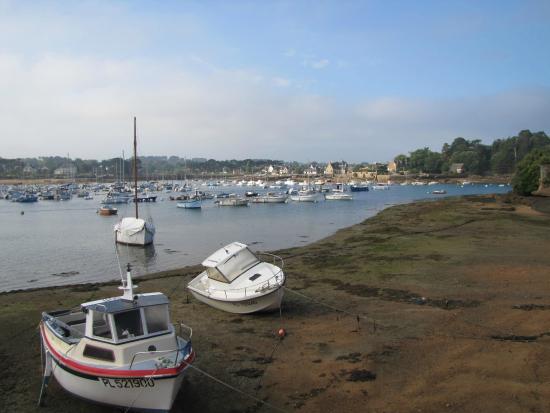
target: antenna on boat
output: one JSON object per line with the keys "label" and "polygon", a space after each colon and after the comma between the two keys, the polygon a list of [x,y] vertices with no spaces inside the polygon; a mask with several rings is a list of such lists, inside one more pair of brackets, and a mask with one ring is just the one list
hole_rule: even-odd
{"label": "antenna on boat", "polygon": [[127,265],[127,273],[126,280],[122,279],[122,286],[117,287],[119,288],[119,289],[124,291],[122,298],[126,300],[133,301],[134,299],[134,295],[133,290],[134,288],[138,288],[138,286],[133,284],[131,274],[131,265],[129,262]]}

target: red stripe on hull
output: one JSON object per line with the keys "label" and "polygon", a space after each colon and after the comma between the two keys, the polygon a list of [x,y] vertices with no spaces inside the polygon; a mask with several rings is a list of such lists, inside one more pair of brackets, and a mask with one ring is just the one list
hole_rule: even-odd
{"label": "red stripe on hull", "polygon": [[174,368],[167,368],[152,370],[124,370],[106,369],[88,366],[76,362],[70,359],[65,357],[55,350],[49,341],[44,331],[43,321],[40,326],[43,339],[49,350],[56,359],[72,369],[80,372],[103,377],[112,377],[116,378],[123,377],[157,377],[178,375],[190,364],[194,361],[195,355],[194,351],[191,352],[188,359],[179,366]]}

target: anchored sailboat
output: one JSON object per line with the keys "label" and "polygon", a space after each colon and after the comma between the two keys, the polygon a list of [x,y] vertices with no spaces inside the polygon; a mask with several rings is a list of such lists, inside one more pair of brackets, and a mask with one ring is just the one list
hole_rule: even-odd
{"label": "anchored sailboat", "polygon": [[148,222],[143,219],[139,218],[138,203],[137,167],[137,144],[136,121],[136,117],[134,117],[134,157],[133,164],[134,186],[134,195],[135,217],[125,217],[118,223],[114,227],[116,242],[119,243],[130,245],[144,246],[153,243],[155,231],[155,227],[152,222]]}

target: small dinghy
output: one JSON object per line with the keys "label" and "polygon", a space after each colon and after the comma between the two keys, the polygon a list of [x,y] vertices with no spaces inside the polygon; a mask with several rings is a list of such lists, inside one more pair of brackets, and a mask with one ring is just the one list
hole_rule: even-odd
{"label": "small dinghy", "polygon": [[260,254],[268,256],[279,263],[280,267],[273,264],[261,261],[246,245],[238,242],[234,242],[216,251],[201,263],[206,269],[189,283],[187,287],[198,300],[221,310],[233,313],[245,314],[279,309],[283,298],[285,277],[282,268],[284,264],[280,257],[265,253]]}
{"label": "small dinghy", "polygon": [[[129,265],[127,275],[120,288],[125,293],[121,296],[83,303],[78,310],[67,310],[43,313],[40,327],[44,375],[39,404],[41,403],[51,374],[66,391],[84,399],[129,410],[153,412],[169,412],[182,382],[185,370],[196,357],[191,344],[192,329],[179,323],[179,336],[170,321],[168,297],[161,293],[133,294],[137,286],[133,285]],[[187,339],[180,337],[185,330]]]}

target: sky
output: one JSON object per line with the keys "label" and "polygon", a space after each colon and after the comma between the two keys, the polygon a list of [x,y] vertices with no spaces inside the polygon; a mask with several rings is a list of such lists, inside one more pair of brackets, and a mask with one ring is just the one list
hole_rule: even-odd
{"label": "sky", "polygon": [[132,151],[133,117],[138,117],[138,152],[143,155],[169,155],[223,159],[263,158],[304,161],[388,161],[401,154],[426,146],[436,150],[459,136],[488,143],[526,129],[550,131],[550,1],[347,1],[76,1],[0,1],[0,158],[60,155],[90,159],[107,159]]}

